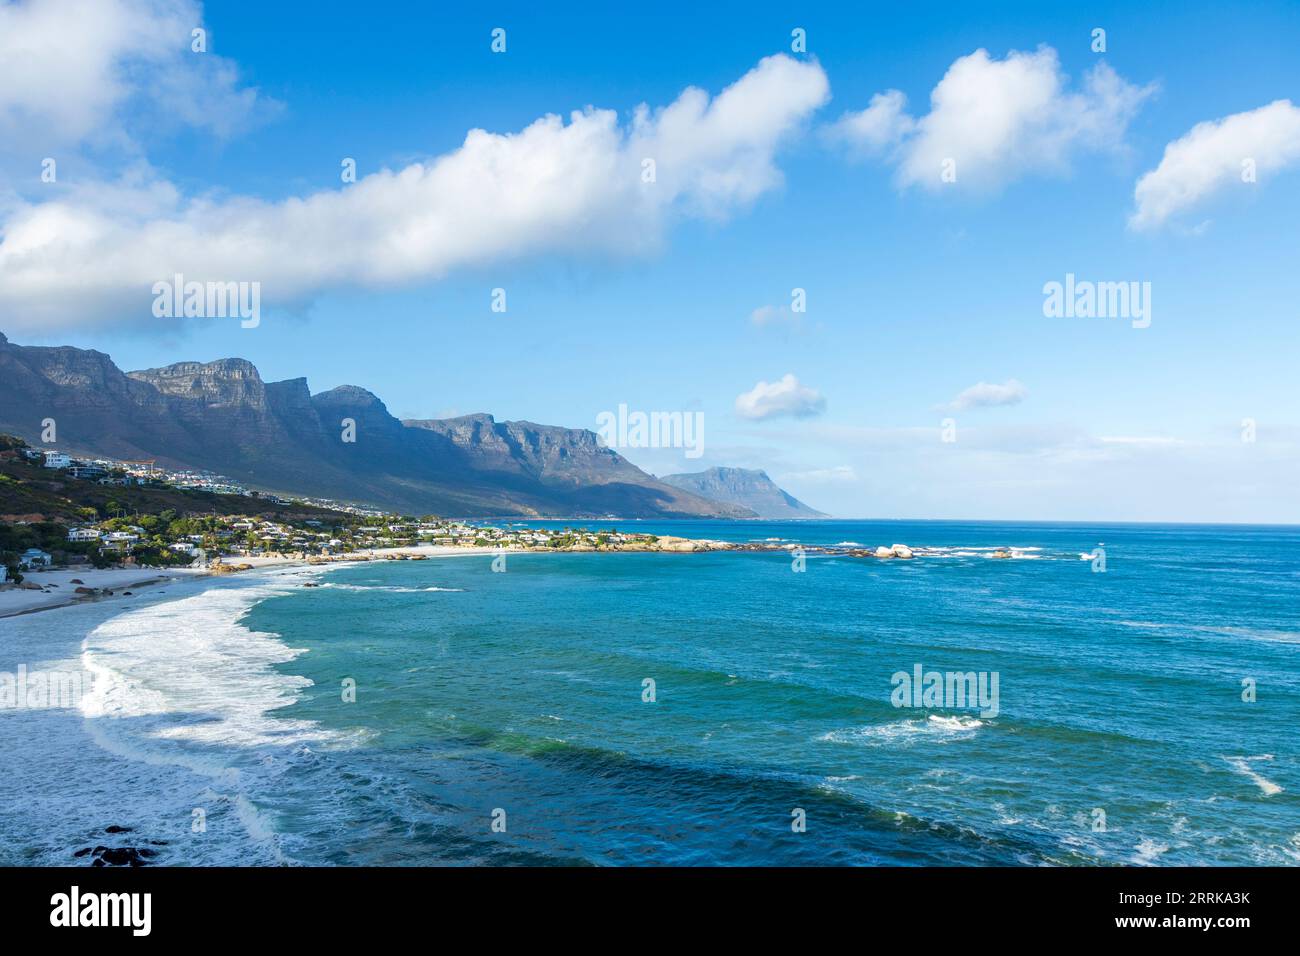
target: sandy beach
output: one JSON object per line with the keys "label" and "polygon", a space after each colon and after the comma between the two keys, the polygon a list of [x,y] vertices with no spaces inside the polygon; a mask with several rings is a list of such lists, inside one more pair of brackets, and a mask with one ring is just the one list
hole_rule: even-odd
{"label": "sandy beach", "polygon": [[[24,572],[24,583],[40,584],[40,590],[19,587],[0,590],[0,618],[78,604],[115,600],[128,600],[154,591],[182,579],[191,579],[208,573],[200,569],[123,568],[119,569],[93,569],[59,570]],[[75,589],[82,586],[113,592],[109,594],[78,594]]]}
{"label": "sandy beach", "polygon": [[[24,573],[24,583],[40,584],[41,590],[18,587],[0,589],[0,618],[92,602],[123,601],[154,593],[170,584],[209,575],[240,573],[236,570],[221,572],[208,568],[137,568],[126,568],[31,571]],[[320,566],[346,562],[398,560],[408,557],[424,558],[463,555],[491,556],[495,552],[490,549],[435,545],[423,545],[401,548],[377,549],[336,555],[325,561],[276,555],[226,558],[222,564],[231,569],[247,566],[248,570],[302,566]],[[77,594],[77,587],[95,588],[112,594]]]}

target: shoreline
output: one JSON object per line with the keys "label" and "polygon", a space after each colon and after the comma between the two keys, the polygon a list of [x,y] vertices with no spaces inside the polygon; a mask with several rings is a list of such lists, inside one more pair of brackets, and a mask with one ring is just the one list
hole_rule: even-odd
{"label": "shoreline", "polygon": [[[154,593],[160,587],[195,579],[207,575],[206,571],[195,569],[124,568],[120,569],[73,570],[61,569],[30,573],[24,580],[43,585],[41,590],[16,588],[0,591],[0,620],[54,609],[104,603]],[[77,593],[74,589],[81,586],[94,588],[100,593]],[[51,585],[59,590],[47,590]]]}
{"label": "shoreline", "polygon": [[[847,541],[836,547],[767,542],[736,542],[663,536],[651,543],[637,541],[602,547],[548,547],[510,548],[428,544],[354,551],[333,555],[271,555],[222,559],[204,568],[117,568],[82,570],[59,569],[29,572],[26,581],[42,585],[40,590],[18,586],[0,589],[0,620],[55,609],[141,596],[164,586],[205,577],[222,578],[247,572],[278,569],[317,568],[374,561],[422,560],[445,557],[539,554],[689,554],[721,551],[800,554],[834,554],[852,558],[908,560],[938,555],[945,549],[897,545],[870,550]],[[993,547],[973,549],[989,551],[992,558],[1027,558],[1039,548]],[[94,593],[74,593],[76,587],[93,588]]]}
{"label": "shoreline", "polygon": [[[202,568],[117,568],[83,570],[58,569],[30,572],[24,580],[43,585],[41,590],[19,587],[0,590],[0,620],[63,608],[122,601],[126,597],[155,596],[161,587],[207,578],[220,579],[249,572],[306,567],[318,568],[371,561],[424,560],[428,558],[496,554],[496,549],[433,545],[422,545],[346,553],[325,558],[316,557],[262,556],[224,562],[220,565]],[[72,589],[79,586],[95,588],[107,593],[78,594]],[[47,590],[52,585],[58,590]]]}

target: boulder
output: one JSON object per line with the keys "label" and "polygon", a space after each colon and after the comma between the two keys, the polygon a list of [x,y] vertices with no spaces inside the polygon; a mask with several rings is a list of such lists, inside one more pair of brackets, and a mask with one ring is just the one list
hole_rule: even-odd
{"label": "boulder", "polygon": [[878,558],[891,558],[894,556],[894,552],[890,548],[883,546],[878,546],[875,551],[875,556]]}
{"label": "boulder", "polygon": [[902,544],[893,544],[890,549],[893,555],[900,558],[913,558],[913,551],[907,546]]}

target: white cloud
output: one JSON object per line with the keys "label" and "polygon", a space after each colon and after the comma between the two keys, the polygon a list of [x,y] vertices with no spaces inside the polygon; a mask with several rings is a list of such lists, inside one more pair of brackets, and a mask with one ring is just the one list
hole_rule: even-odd
{"label": "white cloud", "polygon": [[904,112],[906,97],[900,90],[890,90],[873,96],[867,108],[858,112],[847,112],[828,129],[831,140],[841,142],[858,152],[871,154],[894,147],[915,130],[916,122],[912,117]]}
{"label": "white cloud", "polygon": [[831,136],[858,152],[882,154],[896,164],[899,186],[919,185],[934,189],[947,185],[940,176],[948,159],[955,161],[956,185],[993,189],[1028,173],[1064,171],[1075,153],[1118,148],[1131,118],[1155,87],[1137,87],[1123,80],[1103,61],[1085,73],[1081,92],[1070,92],[1055,50],[1045,46],[1032,53],[1011,51],[1004,60],[995,60],[983,48],[955,61],[932,91],[930,112],[918,119],[904,112],[906,97],[895,89],[875,96],[864,111],[847,113],[832,127]]}
{"label": "white cloud", "polygon": [[146,116],[153,134],[159,121],[180,122],[224,134],[248,118],[259,104],[257,91],[239,86],[238,71],[232,63],[211,51],[199,54],[191,51],[191,31],[202,25],[202,6],[189,0],[0,0],[0,141],[16,138],[49,146],[70,146],[88,139],[122,142],[122,127],[133,128]]}
{"label": "white cloud", "polygon": [[1247,161],[1252,161],[1256,177],[1271,174],[1300,161],[1300,109],[1287,100],[1278,100],[1264,107],[1197,124],[1186,135],[1168,144],[1158,166],[1140,177],[1135,189],[1136,210],[1129,221],[1134,229],[1148,229],[1160,226],[1171,216],[1193,206],[1231,184],[1242,186]]}
{"label": "white cloud", "polygon": [[[625,128],[613,110],[585,109],[563,119],[551,114],[510,135],[471,129],[460,148],[426,162],[367,175],[351,185],[274,203],[245,197],[183,197],[163,183],[87,187],[58,200],[21,206],[3,223],[0,247],[0,318],[42,326],[89,321],[92,315],[149,317],[152,284],[177,272],[198,281],[260,281],[264,303],[294,301],[339,284],[377,286],[438,277],[453,269],[543,252],[593,251],[618,255],[651,250],[673,219],[687,216],[719,218],[744,207],[781,182],[774,151],[829,96],[826,76],[817,64],[770,56],[714,98],[692,87],[663,109],[638,108]],[[656,182],[642,182],[643,159],[655,160]],[[126,203],[124,196],[143,193],[149,202]]]}
{"label": "white cloud", "polygon": [[820,392],[800,384],[793,374],[788,373],[772,384],[761,380],[749,391],[738,396],[735,401],[735,412],[745,419],[760,420],[782,416],[799,417],[808,417],[822,413],[825,407],[825,398]]}
{"label": "white cloud", "polygon": [[963,390],[946,406],[949,410],[959,411],[972,408],[1011,405],[1018,404],[1026,398],[1028,393],[1027,388],[1016,379],[1010,379],[1001,384],[980,382]]}

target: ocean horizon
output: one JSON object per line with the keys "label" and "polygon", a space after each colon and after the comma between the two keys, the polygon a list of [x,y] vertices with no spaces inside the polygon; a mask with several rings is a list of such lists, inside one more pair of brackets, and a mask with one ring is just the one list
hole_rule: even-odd
{"label": "ocean horizon", "polygon": [[[1300,528],[1014,522],[820,521],[635,521],[637,532],[777,545],[779,551],[693,553],[506,553],[502,564],[491,551],[430,560],[290,568],[181,583],[140,605],[67,607],[4,622],[15,656],[92,675],[78,707],[0,712],[14,742],[0,758],[0,863],[70,865],[107,825],[125,827],[164,864],[439,865],[1293,865],[1300,861],[1300,772],[1289,737],[1300,716],[1294,588],[1300,581]],[[912,560],[851,557],[848,550],[901,543],[919,551]],[[972,676],[969,699],[946,697],[950,675]],[[935,699],[903,685],[941,674]],[[606,529],[619,521],[566,522]]]}

